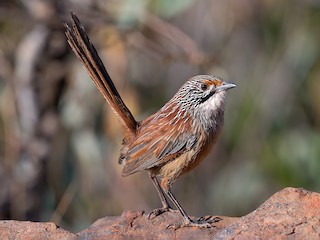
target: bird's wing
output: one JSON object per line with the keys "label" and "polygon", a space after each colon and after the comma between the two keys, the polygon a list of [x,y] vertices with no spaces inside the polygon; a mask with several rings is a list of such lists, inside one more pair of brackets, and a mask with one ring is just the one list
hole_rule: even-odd
{"label": "bird's wing", "polygon": [[169,119],[158,119],[155,123],[149,122],[146,127],[143,126],[135,141],[129,144],[127,153],[122,156],[125,164],[122,175],[127,176],[136,172],[162,165],[177,158],[186,152],[191,150],[194,145],[197,141],[197,136],[189,131],[190,129],[190,121],[185,121],[181,119],[171,123]]}

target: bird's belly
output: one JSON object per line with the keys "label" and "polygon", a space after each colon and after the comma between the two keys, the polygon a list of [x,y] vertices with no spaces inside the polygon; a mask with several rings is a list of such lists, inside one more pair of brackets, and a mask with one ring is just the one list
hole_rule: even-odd
{"label": "bird's belly", "polygon": [[171,184],[180,176],[187,173],[196,167],[202,162],[209,152],[211,148],[209,143],[205,145],[200,148],[195,148],[183,154],[174,160],[162,166],[159,172],[160,177],[163,178],[167,179]]}
{"label": "bird's belly", "polygon": [[184,170],[184,172],[182,174],[188,173],[189,172],[198,166],[205,158],[208,154],[212,148],[212,146],[211,144],[207,144],[201,148],[200,152],[198,152],[196,157],[195,160],[189,162],[189,163]]}

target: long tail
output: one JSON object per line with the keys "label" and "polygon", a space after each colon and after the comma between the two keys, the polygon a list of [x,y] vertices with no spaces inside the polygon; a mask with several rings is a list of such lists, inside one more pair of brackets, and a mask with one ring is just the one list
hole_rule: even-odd
{"label": "long tail", "polygon": [[95,48],[86,33],[84,28],[75,14],[71,12],[72,24],[71,28],[68,24],[64,23],[66,29],[65,33],[69,44],[75,54],[78,58],[84,65],[91,78],[95,84],[106,100],[110,105],[114,111],[121,123],[124,128],[125,137],[128,137],[134,135],[137,127],[137,123],[130,111],[125,104],[122,99],[113,83],[100,58]]}

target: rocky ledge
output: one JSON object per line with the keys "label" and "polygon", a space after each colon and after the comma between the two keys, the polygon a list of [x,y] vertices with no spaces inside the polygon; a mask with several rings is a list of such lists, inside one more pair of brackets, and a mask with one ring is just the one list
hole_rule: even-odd
{"label": "rocky ledge", "polygon": [[254,211],[245,216],[238,218],[219,216],[207,216],[221,220],[212,224],[213,228],[204,228],[188,227],[176,229],[170,228],[167,226],[183,221],[178,211],[168,212],[150,220],[144,212],[140,211],[126,211],[120,216],[106,217],[98,220],[88,228],[78,233],[74,234],[60,228],[53,223],[42,223],[8,220],[4,221],[0,221],[0,239],[30,240],[51,239],[76,239],[91,240],[114,239],[247,239],[320,239],[320,194],[302,189],[290,188],[285,188],[272,196]]}

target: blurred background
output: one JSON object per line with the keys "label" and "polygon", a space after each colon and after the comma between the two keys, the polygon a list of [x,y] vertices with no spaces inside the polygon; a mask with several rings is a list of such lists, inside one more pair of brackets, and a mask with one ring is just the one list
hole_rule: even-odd
{"label": "blurred background", "polygon": [[320,40],[320,2],[316,0],[277,1],[273,0],[240,0],[216,1],[174,0],[1,0],[0,7],[0,218],[39,221],[52,221],[70,231],[78,231],[91,225],[95,220],[108,215],[119,215],[126,209],[150,211],[161,206],[156,192],[145,171],[126,178],[121,178],[121,167],[117,164],[122,136],[120,124],[68,46],[64,34],[62,22],[70,22],[69,11],[75,12],[86,28],[118,89],[138,121],[155,112],[168,101],[188,78],[198,74],[214,74],[236,83],[237,87],[229,92],[225,126],[214,150],[196,170],[177,181],[172,191],[188,213],[195,216],[212,215],[242,216],[252,211],[275,192],[287,186],[300,187],[320,192]]}

